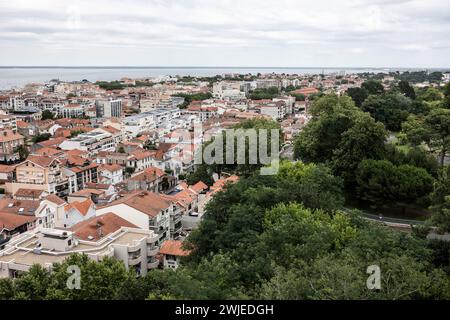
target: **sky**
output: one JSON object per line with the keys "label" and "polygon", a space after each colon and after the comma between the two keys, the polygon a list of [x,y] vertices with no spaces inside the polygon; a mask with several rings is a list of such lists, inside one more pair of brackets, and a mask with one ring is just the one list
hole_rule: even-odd
{"label": "sky", "polygon": [[0,0],[0,66],[30,66],[211,66],[279,67],[450,67],[450,0],[372,0],[312,0],[119,0],[80,0],[76,1],[56,0]]}

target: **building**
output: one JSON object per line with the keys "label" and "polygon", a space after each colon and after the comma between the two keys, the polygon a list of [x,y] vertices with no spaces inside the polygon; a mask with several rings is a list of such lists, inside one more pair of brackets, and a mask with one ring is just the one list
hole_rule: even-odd
{"label": "building", "polygon": [[96,103],[97,117],[101,118],[102,117],[108,118],[115,117],[121,117],[122,115],[122,100],[118,99],[103,99],[99,100],[96,100]]}
{"label": "building", "polygon": [[22,163],[15,166],[15,179],[13,182],[5,184],[6,193],[15,194],[20,189],[32,189],[43,190],[50,194],[55,194],[63,198],[67,196],[69,192],[69,182],[67,177],[63,175],[61,162],[57,157],[45,156],[31,155]]}
{"label": "building", "polygon": [[94,217],[96,213],[95,206],[91,199],[87,199],[79,202],[77,201],[65,205],[64,212],[61,216],[57,216],[55,220],[55,227],[60,228],[70,228],[76,224],[83,221],[88,219]]}
{"label": "building", "polygon": [[[0,278],[14,278],[29,270],[36,263],[51,271],[54,263],[60,263],[74,253],[85,254],[94,261],[99,261],[106,257],[114,257],[118,260],[123,262],[127,270],[133,270],[139,275],[143,276],[151,269],[158,268],[159,262],[156,258],[159,248],[155,244],[158,238],[151,230],[143,230],[132,227],[121,226],[122,224],[131,225],[127,222],[123,222],[110,213],[102,217],[96,217],[73,227],[72,231],[45,228],[32,230],[10,240],[5,246],[4,250],[0,251]],[[108,231],[114,230],[120,226],[116,231],[108,233]]]}
{"label": "building", "polygon": [[143,191],[139,191],[128,195],[107,205],[103,206],[97,208],[97,215],[100,216],[106,213],[111,212],[132,223],[141,229],[154,231],[158,236],[158,245],[170,238],[170,217],[172,213],[176,208],[172,201],[164,198],[160,195],[155,193]]}
{"label": "building", "polygon": [[15,133],[17,132],[18,128],[17,129],[17,124],[16,117],[12,115],[6,115],[0,114],[0,130],[2,130],[2,131],[7,129],[11,130]]}
{"label": "building", "polygon": [[164,186],[163,185],[164,178],[168,179],[167,178],[167,174],[160,169],[154,167],[150,167],[141,172],[135,174],[130,178],[126,180],[127,186],[128,191],[141,190],[149,191],[157,193],[162,191]]}
{"label": "building", "polygon": [[7,163],[12,163],[16,161],[20,160],[20,156],[17,150],[18,147],[24,145],[24,137],[18,133],[16,133],[10,129],[5,129],[0,131],[0,162]]}
{"label": "building", "polygon": [[98,167],[98,181],[99,183],[110,184],[117,184],[122,182],[123,180],[123,167],[117,164],[103,164]]}
{"label": "building", "polygon": [[181,258],[189,255],[190,251],[183,249],[183,242],[176,240],[168,240],[163,243],[159,251],[159,252],[163,257],[163,268],[170,268],[175,269],[179,266]]}
{"label": "building", "polygon": [[59,146],[62,150],[72,150],[76,149],[80,150],[85,151],[93,155],[97,154],[100,151],[115,151],[115,142],[114,138],[112,134],[101,129],[95,129],[91,131],[79,134],[79,135],[73,138],[64,140]]}

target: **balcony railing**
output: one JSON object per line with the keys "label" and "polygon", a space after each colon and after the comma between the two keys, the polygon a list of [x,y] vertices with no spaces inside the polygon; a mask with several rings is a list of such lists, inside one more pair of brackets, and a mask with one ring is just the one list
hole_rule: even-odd
{"label": "balcony railing", "polygon": [[159,260],[158,260],[154,258],[150,258],[149,260],[148,258],[147,265],[148,265],[148,269],[154,269],[158,267],[159,265]]}
{"label": "balcony railing", "polygon": [[141,261],[141,256],[137,256],[133,255],[128,258],[128,261],[129,265],[136,265],[140,263]]}
{"label": "balcony railing", "polygon": [[148,246],[147,249],[147,255],[150,256],[154,256],[158,253],[159,249],[159,247],[157,246]]}

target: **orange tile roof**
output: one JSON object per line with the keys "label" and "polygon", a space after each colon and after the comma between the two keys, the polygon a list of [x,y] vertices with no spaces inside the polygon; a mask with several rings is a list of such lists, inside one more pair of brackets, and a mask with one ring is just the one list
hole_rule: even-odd
{"label": "orange tile roof", "polygon": [[155,167],[149,167],[142,172],[136,175],[129,179],[129,180],[134,181],[144,181],[151,182],[156,180],[166,175],[166,173],[160,169]]}
{"label": "orange tile roof", "polygon": [[190,251],[185,250],[182,248],[183,242],[178,240],[166,240],[162,245],[159,251],[160,254],[170,255],[179,256],[186,256],[190,254]]}
{"label": "orange tile roof", "polygon": [[0,142],[6,142],[13,141],[21,139],[23,139],[25,138],[21,135],[17,133],[14,133],[12,130],[8,129],[3,129],[0,133]]}
{"label": "orange tile roof", "polygon": [[42,190],[31,189],[19,188],[14,195],[16,198],[19,197],[23,197],[39,199],[39,198],[44,191]]}
{"label": "orange tile roof", "polygon": [[14,171],[15,170],[15,166],[13,165],[6,165],[0,164],[0,173],[9,173]]}
{"label": "orange tile roof", "polygon": [[194,190],[197,193],[199,193],[204,190],[208,189],[208,186],[204,183],[201,181],[198,182],[192,186],[190,186],[190,189]]}
{"label": "orange tile roof", "polygon": [[27,161],[29,161],[42,167],[49,167],[54,161],[61,162],[56,158],[51,156],[37,155],[29,155],[26,160]]}
{"label": "orange tile roof", "polygon": [[71,209],[75,209],[79,212],[84,216],[88,213],[90,207],[94,204],[90,198],[89,198],[82,202],[76,201],[65,206],[65,212],[69,211]]}
{"label": "orange tile roof", "polygon": [[23,215],[12,213],[4,212],[0,212],[0,231],[1,233],[2,229],[13,230],[23,225],[34,221],[37,219],[35,216]]}
{"label": "orange tile roof", "polygon": [[54,156],[59,154],[63,154],[64,153],[60,150],[53,148],[48,147],[44,147],[39,149],[34,153],[37,155]]}
{"label": "orange tile roof", "polygon": [[164,199],[160,194],[144,191],[136,191],[138,192],[133,192],[120,199],[116,200],[109,204],[101,207],[106,208],[119,204],[125,204],[151,217],[156,217],[160,212],[162,210],[169,208],[172,203],[169,199]]}
{"label": "orange tile roof", "polygon": [[118,230],[122,227],[137,228],[135,225],[111,212],[109,212],[99,216],[93,217],[74,225],[71,229],[79,239],[90,241],[96,241]]}
{"label": "orange tile roof", "polygon": [[66,201],[65,201],[59,197],[53,194],[48,195],[45,199],[46,200],[47,200],[58,205],[61,205],[66,204]]}

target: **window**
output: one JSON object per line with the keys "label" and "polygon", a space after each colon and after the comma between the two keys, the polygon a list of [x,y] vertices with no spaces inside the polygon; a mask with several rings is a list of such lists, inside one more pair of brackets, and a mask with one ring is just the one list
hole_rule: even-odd
{"label": "window", "polygon": [[71,246],[72,242],[70,238],[68,241],[68,246]]}

